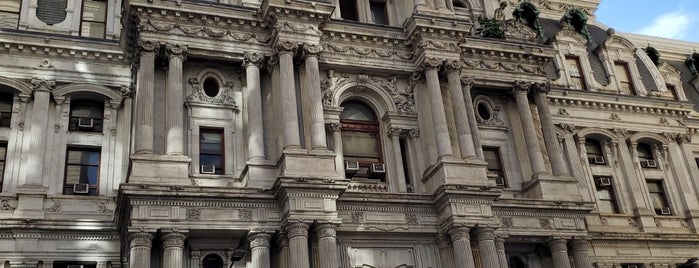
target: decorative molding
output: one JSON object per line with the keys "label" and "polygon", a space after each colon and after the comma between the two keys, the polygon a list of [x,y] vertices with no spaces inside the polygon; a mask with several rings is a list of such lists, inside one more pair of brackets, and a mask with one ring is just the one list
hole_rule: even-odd
{"label": "decorative molding", "polygon": [[328,106],[332,106],[338,90],[353,86],[360,87],[370,87],[380,89],[389,94],[399,112],[415,113],[415,103],[413,89],[409,86],[401,91],[396,85],[397,77],[393,76],[388,78],[371,76],[364,74],[358,74],[338,73],[333,70],[328,70],[326,78],[321,82],[322,98],[323,105]]}
{"label": "decorative molding", "polygon": [[1,200],[0,203],[0,211],[5,211],[5,212],[9,211],[11,212],[16,210],[16,205],[14,205],[14,206],[10,204],[10,200]]}
{"label": "decorative molding", "polygon": [[197,221],[201,219],[201,210],[197,208],[187,208],[185,214],[186,216],[186,220],[193,221]]}
{"label": "decorative molding", "polygon": [[44,209],[44,211],[54,213],[58,213],[62,211],[62,204],[60,200],[51,199],[52,203],[52,206],[49,207]]}
{"label": "decorative molding", "polygon": [[112,214],[114,211],[111,209],[109,209],[106,202],[102,202],[98,204],[98,207],[97,212],[101,214]]}
{"label": "decorative molding", "polygon": [[252,221],[253,219],[253,214],[251,210],[249,209],[240,209],[239,212],[239,219],[241,220],[248,221]]}
{"label": "decorative molding", "polygon": [[233,96],[232,84],[220,85],[219,91],[219,95],[211,97],[207,95],[204,91],[201,85],[202,81],[197,78],[190,78],[189,82],[192,87],[192,92],[187,98],[187,102],[191,105],[195,104],[204,105],[221,106],[226,108],[233,109],[236,113],[240,111]]}
{"label": "decorative molding", "polygon": [[364,223],[364,213],[362,212],[351,212],[351,222],[354,223]]}

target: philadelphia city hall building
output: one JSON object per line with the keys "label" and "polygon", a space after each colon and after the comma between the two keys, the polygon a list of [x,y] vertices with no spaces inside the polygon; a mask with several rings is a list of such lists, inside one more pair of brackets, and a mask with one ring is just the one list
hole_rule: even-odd
{"label": "philadelphia city hall building", "polygon": [[597,0],[0,0],[0,268],[639,268],[699,267],[691,258],[699,256],[699,43],[620,33],[596,21]]}

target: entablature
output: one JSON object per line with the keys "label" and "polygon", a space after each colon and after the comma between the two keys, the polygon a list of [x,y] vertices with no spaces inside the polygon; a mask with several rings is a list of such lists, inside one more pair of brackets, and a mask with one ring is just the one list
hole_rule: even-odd
{"label": "entablature", "polygon": [[496,42],[492,40],[480,38],[470,38],[468,42],[460,44],[461,58],[464,63],[464,72],[478,81],[478,84],[500,83],[503,81],[510,83],[521,80],[535,82],[545,82],[549,80],[546,75],[545,66],[551,62],[556,52],[551,46],[537,45],[515,42]]}
{"label": "entablature", "polygon": [[109,63],[113,64],[118,63],[128,68],[128,57],[124,52],[122,48],[117,41],[95,40],[85,38],[65,36],[53,35],[42,33],[11,31],[0,30],[0,52],[5,53],[11,53],[16,56],[22,54],[33,57],[50,58],[68,58],[72,60],[86,60]]}
{"label": "entablature", "polygon": [[685,118],[693,109],[694,105],[688,102],[678,101],[671,101],[638,96],[625,96],[613,94],[597,92],[565,90],[552,89],[548,95],[550,103],[554,106],[561,106],[572,107],[576,106],[588,109],[594,109],[624,112],[643,113],[658,116],[681,118]]}

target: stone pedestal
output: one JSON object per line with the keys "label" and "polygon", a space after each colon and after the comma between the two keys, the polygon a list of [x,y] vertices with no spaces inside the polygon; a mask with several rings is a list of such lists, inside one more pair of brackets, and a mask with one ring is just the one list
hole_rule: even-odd
{"label": "stone pedestal", "polygon": [[186,238],[186,236],[181,233],[171,232],[163,235],[161,239],[162,240],[163,256],[163,267],[174,268],[184,268],[183,257],[183,250]]}
{"label": "stone pedestal", "polygon": [[130,253],[129,268],[150,268],[150,262],[152,243],[154,236],[149,233],[134,233],[128,236]]}

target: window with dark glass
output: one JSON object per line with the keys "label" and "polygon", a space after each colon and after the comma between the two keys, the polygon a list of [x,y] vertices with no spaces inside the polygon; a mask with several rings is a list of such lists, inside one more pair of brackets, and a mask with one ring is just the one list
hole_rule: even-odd
{"label": "window with dark glass", "polygon": [[71,102],[70,106],[69,131],[98,132],[102,132],[103,128],[103,115],[104,107],[102,103],[94,101],[84,100],[76,100]]}
{"label": "window with dark glass", "polygon": [[589,165],[590,164],[597,165],[606,165],[606,159],[605,159],[602,147],[599,141],[594,139],[585,139],[585,147]]}
{"label": "window with dark glass", "polygon": [[221,257],[215,254],[209,254],[203,259],[202,264],[202,268],[223,268],[223,261]]}
{"label": "window with dark glass", "polygon": [[673,214],[669,206],[669,203],[667,199],[663,184],[661,180],[647,180],[647,186],[650,196],[652,204],[656,214],[661,215],[671,215]]}
{"label": "window with dark glass", "polygon": [[384,178],[385,171],[377,170],[377,167],[383,167],[383,162],[381,150],[381,145],[379,133],[379,123],[372,109],[360,102],[354,101],[349,101],[342,104],[343,110],[340,116],[344,160],[346,165],[346,172],[349,169],[354,169],[355,163],[358,170],[352,174],[347,174],[351,177],[380,178]]}
{"label": "window with dark glass", "polygon": [[200,141],[199,154],[200,174],[224,174],[224,143],[223,130],[216,128],[201,128],[199,133]]}
{"label": "window with dark glass", "polygon": [[464,4],[464,2],[458,0],[454,0],[453,2],[452,0],[452,4],[454,8],[460,8],[464,9],[467,8],[466,4]]}
{"label": "window with dark glass", "polygon": [[9,93],[0,93],[0,127],[10,127],[11,125],[12,110],[13,100],[13,95]]}
{"label": "window with dark glass", "polygon": [[68,147],[67,150],[66,158],[64,194],[87,195],[95,196],[98,195],[98,188],[100,164],[100,148]]}
{"label": "window with dark glass", "polygon": [[107,7],[107,0],[83,0],[82,10],[81,27],[80,35],[86,37],[101,38],[105,38],[106,29]]}
{"label": "window with dark glass", "polygon": [[575,56],[566,56],[566,61],[568,65],[569,69],[569,76],[571,80],[572,84],[575,89],[583,90],[587,90],[587,85],[585,83],[579,58]]}
{"label": "window with dark glass", "polygon": [[389,23],[387,9],[386,2],[382,1],[369,1],[371,14],[372,16],[373,21],[375,24],[388,25]]}
{"label": "window with dark glass", "polygon": [[340,10],[342,19],[346,20],[359,21],[358,14],[358,10],[357,1],[355,0],[340,0]]}
{"label": "window with dark glass", "polygon": [[495,147],[483,147],[483,152],[484,158],[487,164],[487,177],[490,179],[495,181],[498,186],[506,187],[506,182],[503,169],[499,148]]}
{"label": "window with dark glass", "polygon": [[18,27],[19,18],[21,5],[21,0],[0,0],[0,28],[13,29],[17,29]]}
{"label": "window with dark glass", "polygon": [[601,213],[619,213],[617,205],[611,177],[603,176],[594,177],[596,192],[597,190],[598,203],[598,207]]}
{"label": "window with dark glass", "polygon": [[0,142],[0,192],[2,192],[5,165],[6,159],[7,147],[7,143],[5,142]]}
{"label": "window with dark glass", "polygon": [[75,267],[86,268],[96,268],[98,263],[94,262],[89,262],[69,261],[55,261],[52,267],[55,268],[71,268]]}
{"label": "window with dark glass", "polygon": [[643,168],[657,168],[658,166],[657,162],[654,157],[652,149],[650,145],[646,143],[638,143],[636,149],[638,157],[640,164]]}
{"label": "window with dark glass", "polygon": [[625,94],[634,95],[635,91],[633,84],[631,80],[631,76],[629,71],[628,64],[624,62],[615,62],[614,69],[616,77],[619,83],[620,91]]}

